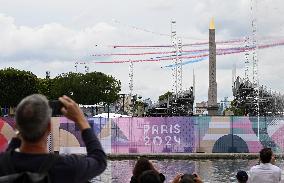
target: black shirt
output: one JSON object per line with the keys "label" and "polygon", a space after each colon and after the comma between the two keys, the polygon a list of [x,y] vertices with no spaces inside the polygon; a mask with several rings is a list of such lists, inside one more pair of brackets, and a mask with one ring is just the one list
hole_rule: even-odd
{"label": "black shirt", "polygon": [[[84,183],[94,177],[100,174],[105,170],[107,165],[106,156],[98,139],[92,130],[93,129],[86,129],[82,131],[82,138],[86,146],[87,151],[87,155],[59,155],[59,158],[50,170],[49,173],[52,182],[55,183]],[[15,173],[27,171],[33,172],[37,172],[42,164],[47,158],[49,154],[31,154],[12,151],[12,155],[11,160],[16,171]],[[8,149],[14,149],[20,146],[16,139],[13,139],[9,145]],[[0,176],[5,175],[0,167]],[[2,162],[3,152],[0,155],[0,163]]]}

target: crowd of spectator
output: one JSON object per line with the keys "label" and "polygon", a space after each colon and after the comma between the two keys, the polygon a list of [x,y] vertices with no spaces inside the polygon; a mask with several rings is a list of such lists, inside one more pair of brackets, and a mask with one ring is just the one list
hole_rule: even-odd
{"label": "crowd of spectator", "polygon": [[[249,172],[241,170],[237,172],[236,177],[238,183],[277,183],[281,182],[281,169],[275,165],[275,156],[271,148],[264,148],[259,152],[259,157],[260,163],[250,168]],[[133,170],[133,175],[131,179],[130,183],[163,183],[166,179],[164,175],[154,168],[150,160],[142,158],[137,161],[135,166]],[[201,183],[203,182],[201,178],[197,173],[187,174],[181,173],[177,173],[174,179],[169,182],[174,183]]]}

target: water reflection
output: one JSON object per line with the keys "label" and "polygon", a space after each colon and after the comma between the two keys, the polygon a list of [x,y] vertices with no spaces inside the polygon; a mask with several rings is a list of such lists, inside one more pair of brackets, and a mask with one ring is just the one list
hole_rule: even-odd
{"label": "water reflection", "polygon": [[[188,160],[152,160],[156,168],[166,176],[166,182],[170,183],[172,179],[173,179],[177,172],[186,173],[190,173],[197,172],[201,176],[205,183],[214,183],[223,182],[221,183],[230,182],[237,182],[235,176],[238,170],[243,170],[248,171],[250,168],[258,163],[258,160],[200,160],[196,161]],[[100,176],[95,178],[92,182],[101,183],[129,183],[132,175],[132,171],[136,161],[134,160],[125,160],[121,161],[109,161],[107,170]],[[283,171],[284,167],[284,160],[278,160],[276,165],[280,167]]]}

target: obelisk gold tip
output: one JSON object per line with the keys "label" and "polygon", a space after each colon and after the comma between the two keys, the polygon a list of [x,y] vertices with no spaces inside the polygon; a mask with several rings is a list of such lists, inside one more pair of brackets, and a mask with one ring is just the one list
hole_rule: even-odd
{"label": "obelisk gold tip", "polygon": [[210,25],[209,29],[215,29],[214,18],[211,18]]}

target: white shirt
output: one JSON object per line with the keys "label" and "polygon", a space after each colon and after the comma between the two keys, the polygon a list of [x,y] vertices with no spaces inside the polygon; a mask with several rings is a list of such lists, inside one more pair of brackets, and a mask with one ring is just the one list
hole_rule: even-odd
{"label": "white shirt", "polygon": [[262,164],[254,166],[250,169],[249,174],[249,183],[279,183],[281,180],[281,169],[278,167],[269,163],[264,163],[266,164],[260,163]]}

